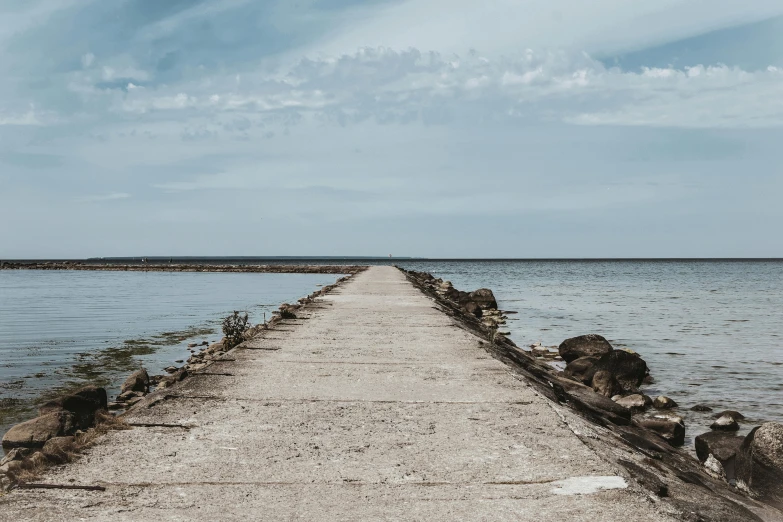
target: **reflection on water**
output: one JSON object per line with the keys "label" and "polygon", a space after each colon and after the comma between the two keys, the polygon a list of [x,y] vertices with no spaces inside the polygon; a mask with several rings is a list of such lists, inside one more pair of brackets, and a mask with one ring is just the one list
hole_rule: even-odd
{"label": "reflection on water", "polygon": [[332,284],[340,276],[313,274],[267,274],[41,271],[0,271],[0,437],[11,424],[33,416],[35,404],[88,383],[107,387],[114,394],[124,378],[142,364],[153,373],[161,373],[163,368],[187,359],[189,343],[219,340],[221,319],[234,310],[248,310],[252,323],[259,323],[283,302],[293,301],[313,291],[317,285]]}
{"label": "reflection on water", "polygon": [[[617,347],[627,347],[641,354],[649,364],[656,383],[645,388],[648,395],[664,394],[673,398],[685,409],[701,402],[717,409],[735,409],[749,417],[748,425],[763,420],[783,421],[783,344],[780,337],[783,324],[783,262],[687,261],[501,261],[425,262],[400,262],[404,268],[427,271],[452,282],[459,289],[492,288],[502,308],[520,312],[509,317],[510,336],[522,347],[539,340],[546,345],[557,345],[566,338],[587,333],[598,333],[608,338]],[[707,415],[688,412],[689,435],[695,435],[710,423]]]}

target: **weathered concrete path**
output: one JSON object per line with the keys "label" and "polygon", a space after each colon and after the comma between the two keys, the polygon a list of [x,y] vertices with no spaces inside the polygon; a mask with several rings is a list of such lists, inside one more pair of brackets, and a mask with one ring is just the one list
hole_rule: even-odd
{"label": "weathered concrete path", "polygon": [[459,327],[392,267],[376,267],[358,275],[307,312],[304,320],[292,321],[235,353],[235,360],[213,365],[206,376],[192,377],[168,392],[176,396],[128,415],[130,422],[178,424],[186,427],[142,427],[112,433],[77,462],[47,474],[44,481],[54,484],[104,485],[106,492],[70,490],[18,490],[0,500],[0,520],[416,520],[645,521],[668,520],[635,484],[626,485],[619,472],[584,445],[569,427],[570,413],[559,410],[485,352],[476,337]]}

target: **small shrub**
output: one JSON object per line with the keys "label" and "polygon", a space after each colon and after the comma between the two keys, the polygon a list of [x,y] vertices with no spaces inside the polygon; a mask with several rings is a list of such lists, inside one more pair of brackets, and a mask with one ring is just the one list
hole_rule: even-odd
{"label": "small shrub", "polygon": [[234,311],[233,314],[225,318],[222,324],[222,330],[226,338],[225,343],[227,348],[232,348],[244,341],[244,337],[243,336],[248,328],[248,313],[241,314],[237,311]]}
{"label": "small shrub", "polygon": [[291,311],[287,309],[283,310],[281,310],[280,315],[281,319],[297,319],[297,317],[294,312]]}

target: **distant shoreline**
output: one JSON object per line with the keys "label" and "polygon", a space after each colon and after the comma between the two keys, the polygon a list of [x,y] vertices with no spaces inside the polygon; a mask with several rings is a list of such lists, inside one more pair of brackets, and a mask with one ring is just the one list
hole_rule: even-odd
{"label": "distant shoreline", "polygon": [[201,272],[224,273],[295,273],[318,274],[355,274],[366,269],[366,266],[358,265],[313,265],[291,264],[286,265],[214,264],[176,264],[146,263],[138,262],[134,264],[98,264],[68,261],[60,262],[46,261],[48,262],[2,262],[0,269],[5,270],[46,270],[57,271],[61,270],[84,271],[118,271],[141,272]]}

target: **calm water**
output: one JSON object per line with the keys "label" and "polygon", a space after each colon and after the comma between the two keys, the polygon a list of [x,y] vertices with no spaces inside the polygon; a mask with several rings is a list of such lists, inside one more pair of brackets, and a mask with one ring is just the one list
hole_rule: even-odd
{"label": "calm water", "polygon": [[[627,347],[639,353],[647,361],[656,382],[644,389],[649,395],[666,394],[681,404],[680,412],[700,402],[716,409],[736,409],[754,421],[767,420],[783,421],[783,262],[735,262],[593,261],[425,262],[401,262],[405,268],[427,271],[450,281],[459,289],[492,288],[502,309],[515,310],[520,314],[510,316],[508,330],[516,343],[523,347],[540,340],[544,345],[557,345],[566,338],[587,333],[602,334],[617,347]],[[686,411],[690,437],[697,435],[711,422],[705,416]]]}
{"label": "calm water", "polygon": [[259,323],[283,302],[295,300],[312,292],[319,285],[332,284],[340,276],[303,274],[247,274],[135,272],[19,271],[0,271],[0,437],[12,423],[31,417],[35,403],[52,393],[87,383],[106,385],[113,394],[127,375],[143,364],[151,373],[162,373],[163,368],[188,358],[187,344],[195,342],[220,340],[220,320],[234,310],[247,310],[252,324]]}

